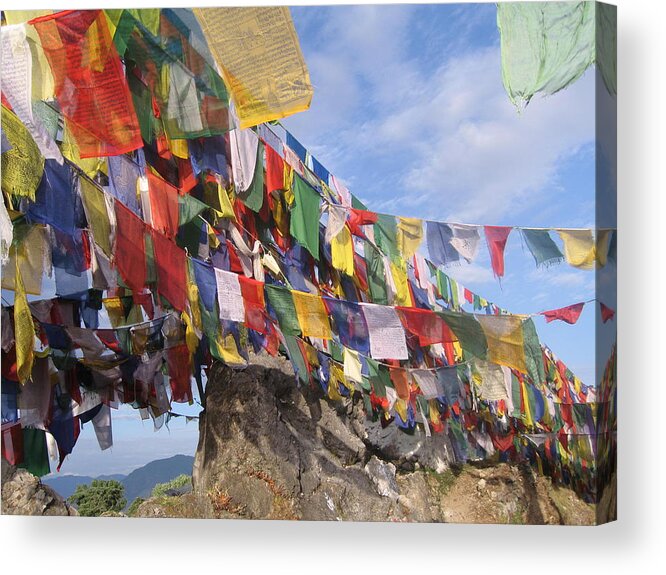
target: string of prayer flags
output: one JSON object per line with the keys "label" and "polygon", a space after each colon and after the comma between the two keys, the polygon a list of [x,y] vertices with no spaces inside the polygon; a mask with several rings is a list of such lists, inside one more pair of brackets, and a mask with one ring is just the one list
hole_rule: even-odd
{"label": "string of prayer flags", "polygon": [[404,329],[395,308],[373,304],[363,303],[361,307],[368,329],[370,345],[370,354],[373,359],[392,359],[403,360],[408,358],[408,353]]}
{"label": "string of prayer flags", "polygon": [[484,229],[487,243],[490,254],[492,267],[495,277],[500,278],[504,277],[504,251],[507,240],[512,228],[499,226],[485,226]]}
{"label": "string of prayer flags", "polygon": [[[65,115],[48,101],[25,108],[26,83],[11,92],[16,105],[3,99],[2,168],[6,207],[0,214],[6,254],[1,283],[15,292],[13,315],[3,307],[2,379],[23,387],[16,411],[25,425],[47,426],[49,440],[61,457],[72,451],[80,422],[92,421],[102,450],[112,445],[110,407],[120,402],[138,407],[159,428],[170,412],[170,402],[192,401],[192,375],[203,392],[201,371],[214,360],[246,366],[248,347],[274,355],[287,350],[301,384],[318,383],[331,400],[339,401],[359,391],[369,412],[410,432],[418,422],[427,434],[448,431],[456,459],[493,453],[495,441],[508,442],[515,457],[534,456],[522,440],[524,431],[552,433],[555,447],[573,450],[577,443],[566,434],[593,430],[592,405],[598,397],[540,345],[532,319],[508,315],[435,267],[475,259],[484,231],[495,275],[504,276],[504,251],[511,228],[424,221],[371,212],[288,132],[285,143],[265,124],[254,131],[235,127],[228,135],[227,92],[209,57],[198,52],[203,38],[190,30],[180,11],[132,10],[104,13],[105,27],[98,28],[98,13],[65,12],[44,20],[32,38],[57,37],[70,23],[84,41],[72,47],[68,37],[60,48],[81,58],[53,71],[61,99],[63,78],[79,91],[91,78],[69,79],[84,70],[95,78],[111,69],[106,61],[114,49],[122,90],[111,95],[108,84],[83,100],[106,108],[91,116],[98,120],[113,111],[104,98],[126,99],[140,146],[130,154],[85,157],[108,126],[90,135],[73,121],[80,101],[64,103]],[[563,257],[546,230],[521,230],[538,266]],[[30,32],[8,36],[16,50],[15,70],[39,69],[39,42],[24,51]],[[40,154],[38,122],[68,160],[62,164]],[[602,265],[615,240],[612,231],[598,230],[594,260]],[[39,294],[44,273],[54,278],[56,298],[27,303],[25,293]],[[56,407],[52,386],[71,395],[73,410]],[[563,451],[552,457],[569,472],[581,462]],[[463,313],[465,303],[494,316]],[[117,138],[104,144],[108,151],[122,147]],[[34,94],[45,94],[33,73]],[[67,376],[56,384],[54,368]],[[579,452],[594,450],[589,440]],[[265,17],[283,10],[265,9]]]}
{"label": "string of prayer flags", "polygon": [[[118,155],[143,147],[139,125],[120,59],[109,33],[106,18],[102,10],[69,10],[37,18],[29,22],[36,28],[55,80],[55,92],[60,108],[76,141],[81,158]],[[73,92],[77,94],[76,98],[70,97]]]}
{"label": "string of prayer flags", "polygon": [[540,315],[543,315],[548,323],[555,320],[563,321],[569,324],[575,324],[578,320],[585,304],[586,303],[582,302],[554,310],[545,311]]}
{"label": "string of prayer flags", "polygon": [[[242,128],[246,128],[281,118],[308,109],[313,91],[294,27],[287,7],[254,7],[241,10],[230,8],[194,8],[193,12],[200,24],[209,47],[232,95]],[[248,58],[247,51],[252,52],[252,58]]]}

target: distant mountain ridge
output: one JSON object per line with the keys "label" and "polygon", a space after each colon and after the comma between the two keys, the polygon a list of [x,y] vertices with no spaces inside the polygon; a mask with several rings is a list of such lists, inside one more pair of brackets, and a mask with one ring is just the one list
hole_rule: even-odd
{"label": "distant mountain ridge", "polygon": [[50,486],[65,499],[72,495],[79,484],[89,484],[93,479],[108,480],[116,480],[123,484],[125,491],[125,496],[128,506],[137,497],[147,498],[156,484],[166,482],[182,474],[191,475],[194,457],[186,455],[176,455],[169,458],[152,461],[126,475],[121,474],[103,475],[95,477],[78,475],[55,476],[41,479],[43,483]]}

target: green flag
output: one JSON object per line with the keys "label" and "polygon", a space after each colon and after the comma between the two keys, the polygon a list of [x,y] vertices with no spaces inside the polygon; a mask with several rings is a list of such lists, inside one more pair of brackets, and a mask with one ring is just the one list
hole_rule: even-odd
{"label": "green flag", "polygon": [[280,329],[285,336],[290,335],[300,335],[301,331],[292,297],[290,290],[284,287],[271,285],[266,284],[265,290],[269,303],[275,311]]}
{"label": "green flag", "polygon": [[294,173],[293,187],[294,199],[294,204],[292,208],[290,220],[290,234],[302,245],[306,248],[317,261],[319,260],[319,238],[320,198],[319,194],[298,175]]}

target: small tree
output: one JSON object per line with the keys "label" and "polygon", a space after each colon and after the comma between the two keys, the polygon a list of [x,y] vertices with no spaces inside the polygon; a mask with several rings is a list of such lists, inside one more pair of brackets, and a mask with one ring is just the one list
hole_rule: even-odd
{"label": "small tree", "polygon": [[74,504],[81,516],[99,516],[108,511],[120,512],[126,506],[126,500],[124,496],[124,486],[119,482],[115,480],[93,480],[90,485],[82,484],[77,486],[75,493],[68,498],[68,501]]}

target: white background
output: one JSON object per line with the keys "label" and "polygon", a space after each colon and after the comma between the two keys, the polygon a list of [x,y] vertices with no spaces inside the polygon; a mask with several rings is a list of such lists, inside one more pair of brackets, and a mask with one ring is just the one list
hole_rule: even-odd
{"label": "white background", "polygon": [[[4,573],[15,567],[26,573],[78,571],[98,573],[147,570],[152,572],[187,573],[190,569],[270,573],[451,572],[480,573],[486,571],[524,573],[663,573],[666,566],[666,543],[662,528],[666,487],[664,443],[664,349],[662,296],[666,290],[662,275],[666,253],[665,201],[666,125],[664,114],[666,99],[666,2],[654,0],[618,0],[619,140],[619,312],[619,521],[597,528],[418,524],[317,523],[253,521],[142,520],[0,517],[0,564]],[[184,2],[106,2],[102,6],[183,6]],[[5,1],[2,8],[53,8],[52,3]],[[68,0],[58,8],[93,8],[90,2]],[[197,5],[216,5],[221,3],[200,1]]]}

